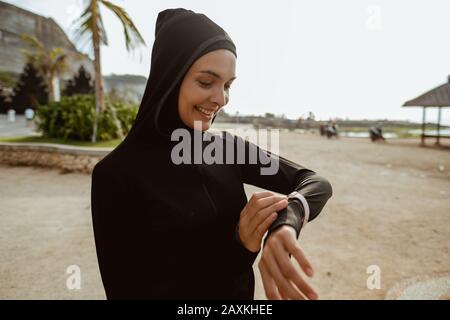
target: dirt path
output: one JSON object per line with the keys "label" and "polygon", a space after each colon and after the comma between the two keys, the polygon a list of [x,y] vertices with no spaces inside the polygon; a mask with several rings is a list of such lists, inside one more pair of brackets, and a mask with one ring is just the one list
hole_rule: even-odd
{"label": "dirt path", "polygon": [[[388,289],[401,280],[424,275],[437,274],[450,271],[450,151],[419,148],[415,142],[396,141],[381,145],[358,139],[326,140],[314,135],[303,135],[295,133],[283,133],[280,153],[287,158],[314,169],[332,182],[335,194],[321,215],[305,229],[300,239],[304,250],[316,269],[316,277],[310,281],[322,299],[383,299]],[[57,170],[23,167],[0,166],[0,299],[105,299],[96,259],[90,215],[90,176],[81,174],[60,174]],[[81,268],[82,281],[80,290],[67,290],[66,285],[66,268],[74,264]],[[381,273],[381,289],[367,290],[366,268],[371,265],[379,266]],[[259,273],[255,264],[257,282],[255,298],[264,299]],[[249,197],[256,188],[247,186]]]}

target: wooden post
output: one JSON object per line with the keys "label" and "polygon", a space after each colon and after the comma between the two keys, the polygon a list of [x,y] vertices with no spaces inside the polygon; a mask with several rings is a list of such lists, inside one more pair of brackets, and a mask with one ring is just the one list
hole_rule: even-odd
{"label": "wooden post", "polygon": [[437,136],[436,145],[439,145],[440,143],[440,130],[441,114],[441,108],[443,107],[439,107],[438,110],[438,115],[437,132]]}
{"label": "wooden post", "polygon": [[421,141],[421,145],[424,146],[425,144],[425,129],[426,113],[426,109],[427,108],[423,107],[422,125],[422,130]]}

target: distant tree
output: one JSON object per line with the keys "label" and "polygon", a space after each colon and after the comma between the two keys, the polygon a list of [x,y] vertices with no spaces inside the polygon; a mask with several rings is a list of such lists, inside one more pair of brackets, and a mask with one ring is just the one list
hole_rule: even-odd
{"label": "distant tree", "polygon": [[86,70],[83,65],[79,69],[77,74],[75,74],[74,78],[69,80],[64,92],[65,95],[70,96],[77,94],[87,94],[94,93],[94,87],[92,84],[91,76]]}
{"label": "distant tree", "polygon": [[2,86],[4,88],[13,88],[17,82],[17,77],[15,73],[6,71],[0,71],[0,86]]}
{"label": "distant tree", "polygon": [[34,36],[26,34],[22,34],[21,37],[24,42],[32,51],[24,49],[22,51],[28,62],[32,63],[33,65],[41,74],[46,83],[48,96],[48,101],[51,102],[55,100],[56,93],[54,86],[54,80],[59,78],[68,68],[67,55],[64,49],[57,47],[55,47],[49,50]]}
{"label": "distant tree", "polygon": [[[92,143],[96,142],[99,113],[104,111],[104,97],[101,68],[100,45],[108,45],[107,35],[100,9],[101,6],[115,14],[121,23],[123,27],[125,42],[127,51],[133,50],[141,45],[145,45],[145,41],[125,9],[106,0],[86,0],[87,5],[80,18],[75,22],[78,26],[78,37],[86,37],[91,41],[94,54],[95,86],[96,108],[96,115],[93,127]],[[121,138],[123,141],[123,134]]]}
{"label": "distant tree", "polygon": [[48,94],[44,79],[41,76],[31,63],[27,63],[24,68],[23,72],[21,74],[18,82],[15,87],[13,91],[13,95],[11,101],[11,107],[18,113],[23,113],[26,108],[30,107],[36,109],[39,104],[48,104]]}
{"label": "distant tree", "polygon": [[269,118],[275,118],[275,115],[272,113],[265,113],[264,117]]}
{"label": "distant tree", "polygon": [[315,117],[314,113],[310,111],[309,113],[308,111],[308,115],[307,120],[310,121],[315,121]]}
{"label": "distant tree", "polygon": [[7,99],[5,91],[3,88],[3,87],[0,86],[0,113],[6,113],[7,109],[8,109],[7,104]]}

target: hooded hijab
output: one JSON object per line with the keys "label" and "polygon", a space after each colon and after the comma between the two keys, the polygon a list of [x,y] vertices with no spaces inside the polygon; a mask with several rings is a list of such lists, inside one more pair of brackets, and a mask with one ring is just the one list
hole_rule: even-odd
{"label": "hooded hijab", "polygon": [[[171,151],[178,142],[170,140],[173,129],[183,128],[193,136],[195,131],[183,124],[178,113],[178,96],[182,80],[193,63],[206,53],[220,49],[227,49],[236,55],[235,45],[224,30],[204,15],[180,8],[164,10],[158,14],[151,60],[151,69],[144,95],[133,126],[125,140],[95,166],[92,176],[91,205],[95,240],[100,271],[107,298],[112,299],[253,299],[254,287],[254,278],[252,266],[257,254],[246,249],[235,235],[241,209],[248,203],[243,184],[247,183],[286,194],[296,190],[302,193],[310,204],[310,221],[318,214],[332,193],[328,182],[311,171],[281,157],[277,175],[260,177],[259,165],[224,164],[174,164],[171,158]],[[300,205],[300,209],[289,209],[272,225],[272,229],[282,224],[289,224],[296,228],[298,235],[302,210]],[[224,146],[234,145],[236,140],[226,140]],[[259,148],[253,144],[245,143],[246,148]]]}

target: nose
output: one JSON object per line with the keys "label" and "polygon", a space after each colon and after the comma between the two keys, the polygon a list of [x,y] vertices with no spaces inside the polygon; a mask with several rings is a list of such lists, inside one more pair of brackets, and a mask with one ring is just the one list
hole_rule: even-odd
{"label": "nose", "polygon": [[228,102],[228,93],[222,88],[217,88],[211,98],[211,102],[212,102],[218,105],[219,109],[226,105]]}

